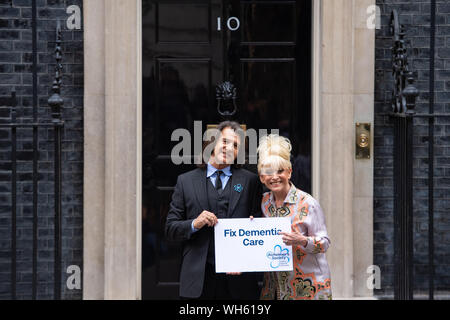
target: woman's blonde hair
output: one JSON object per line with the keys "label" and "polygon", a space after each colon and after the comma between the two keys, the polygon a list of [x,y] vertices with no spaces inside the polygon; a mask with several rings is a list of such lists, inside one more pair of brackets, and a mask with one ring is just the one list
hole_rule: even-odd
{"label": "woman's blonde hair", "polygon": [[291,152],[292,146],[288,138],[283,137],[276,134],[272,134],[265,136],[261,139],[258,149],[258,174],[264,174],[263,169],[265,170],[276,171],[280,169],[292,169],[292,165],[290,159]]}

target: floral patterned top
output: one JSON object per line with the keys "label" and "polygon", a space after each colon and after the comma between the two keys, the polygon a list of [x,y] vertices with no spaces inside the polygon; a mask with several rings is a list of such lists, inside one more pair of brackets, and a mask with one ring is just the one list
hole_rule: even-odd
{"label": "floral patterned top", "polygon": [[292,229],[300,232],[308,238],[308,242],[305,248],[301,245],[293,247],[293,271],[285,272],[273,272],[265,273],[264,278],[264,283],[261,295],[261,299],[266,300],[285,300],[328,299],[332,299],[331,288],[331,280],[329,267],[325,255],[330,243],[327,233],[324,214],[318,202],[310,195],[302,191],[291,184],[291,188],[281,208],[276,208],[275,201],[272,192],[268,192],[263,195],[262,204],[262,212],[267,217],[291,217]]}

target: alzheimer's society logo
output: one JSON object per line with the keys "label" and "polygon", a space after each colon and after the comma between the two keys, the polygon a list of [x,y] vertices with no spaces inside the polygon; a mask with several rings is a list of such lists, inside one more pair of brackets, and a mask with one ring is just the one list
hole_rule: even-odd
{"label": "alzheimer's society logo", "polygon": [[268,259],[272,260],[270,264],[270,265],[273,269],[277,269],[281,266],[288,266],[290,260],[289,257],[289,249],[285,248],[286,249],[282,249],[280,245],[276,245],[274,248],[273,252],[269,251],[266,255]]}

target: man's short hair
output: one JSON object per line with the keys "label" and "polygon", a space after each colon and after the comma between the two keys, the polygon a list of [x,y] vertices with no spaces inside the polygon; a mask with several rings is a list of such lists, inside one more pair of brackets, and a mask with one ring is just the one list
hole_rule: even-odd
{"label": "man's short hair", "polygon": [[[228,120],[220,123],[215,129],[222,133],[224,129],[229,128],[236,132],[239,132],[239,130],[242,130],[241,126],[238,122],[234,121],[230,121]],[[201,158],[201,163],[196,166],[200,168],[204,168],[208,165],[203,156],[204,155],[204,151],[211,143],[216,144],[215,137],[213,136],[210,140],[206,141],[203,142]],[[233,167],[231,168],[238,168],[242,167],[242,164],[237,164],[237,160],[238,158],[237,156],[234,162],[231,166]],[[240,142],[245,144],[245,136],[243,140]],[[241,150],[245,150],[245,147],[244,149]],[[214,150],[214,148],[211,149]]]}

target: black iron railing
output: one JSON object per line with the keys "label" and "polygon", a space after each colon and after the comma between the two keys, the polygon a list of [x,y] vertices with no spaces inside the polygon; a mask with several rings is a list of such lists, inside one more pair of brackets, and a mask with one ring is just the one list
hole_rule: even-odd
{"label": "black iron railing", "polygon": [[[17,249],[17,235],[18,231],[17,220],[18,199],[17,194],[17,184],[18,180],[17,169],[17,141],[17,129],[26,128],[33,130],[33,172],[32,176],[33,212],[32,267],[32,289],[31,296],[33,300],[37,298],[38,280],[38,272],[37,268],[38,258],[38,181],[39,177],[38,164],[38,128],[48,128],[53,129],[54,141],[54,234],[54,299],[61,299],[61,285],[62,273],[61,267],[62,263],[61,258],[61,149],[61,138],[64,122],[61,118],[61,109],[63,101],[60,95],[60,91],[62,83],[61,78],[62,67],[61,62],[62,57],[61,46],[61,28],[58,22],[56,41],[56,46],[55,50],[56,60],[56,74],[52,89],[53,93],[48,102],[51,109],[52,119],[48,121],[38,121],[37,114],[37,83],[33,85],[34,89],[33,100],[36,104],[34,110],[36,111],[32,122],[24,122],[17,118],[17,105],[16,92],[12,91],[10,100],[11,112],[11,122],[5,123],[0,123],[0,129],[4,130],[11,129],[11,188],[12,186],[11,208],[11,299],[17,299],[17,272],[18,268]],[[37,57],[36,46],[33,45],[33,55]],[[34,58],[33,69],[36,70],[37,60]],[[35,80],[37,75],[33,71]],[[34,37],[33,44],[37,38]]]}
{"label": "black iron railing", "polygon": [[434,299],[434,174],[434,119],[440,117],[449,117],[450,114],[434,113],[434,62],[435,22],[436,4],[433,0],[431,7],[430,58],[430,80],[429,103],[429,114],[417,114],[415,110],[416,99],[419,93],[415,87],[413,75],[408,66],[408,57],[404,39],[405,33],[404,26],[400,25],[397,10],[392,10],[390,26],[394,42],[392,50],[393,56],[392,60],[395,83],[392,100],[392,111],[389,115],[394,123],[394,256],[395,272],[394,299],[409,300],[414,298],[414,273],[413,222],[413,152],[414,118],[424,117],[429,118],[428,179],[428,263],[429,299]]}
{"label": "black iron railing", "polygon": [[393,73],[395,81],[392,100],[392,115],[394,123],[394,238],[395,245],[394,250],[395,278],[395,299],[413,299],[413,201],[412,197],[413,185],[412,181],[413,169],[413,140],[413,121],[415,101],[419,91],[413,86],[414,78],[408,68],[407,52],[404,39],[404,28],[399,24],[398,13],[394,10],[391,15],[391,30],[394,40],[394,45],[392,49],[393,59]]}

